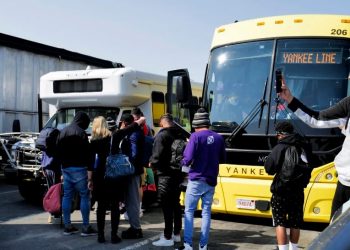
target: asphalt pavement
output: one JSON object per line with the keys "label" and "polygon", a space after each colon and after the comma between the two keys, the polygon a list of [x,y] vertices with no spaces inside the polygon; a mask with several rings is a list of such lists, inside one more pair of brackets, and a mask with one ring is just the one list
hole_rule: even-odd
{"label": "asphalt pavement", "polygon": [[[118,244],[110,244],[110,218],[108,214],[106,217],[106,229],[105,231],[107,243],[101,244],[97,243],[97,236],[83,237],[78,234],[67,236],[63,236],[63,229],[59,224],[48,224],[48,213],[44,212],[41,206],[29,203],[22,199],[17,190],[17,186],[7,184],[0,180],[0,249],[110,249],[142,249],[161,250],[174,249],[174,247],[156,247],[152,246],[152,241],[157,240],[162,233],[164,227],[162,214],[160,208],[154,208],[145,212],[141,220],[144,238],[136,240],[124,240]],[[221,250],[230,249],[257,249],[261,250],[270,249],[276,249],[274,228],[271,225],[271,219],[263,219],[257,218],[222,215],[213,215],[211,226],[209,248]],[[325,225],[313,224],[308,224],[302,229],[299,245],[300,249],[305,249],[310,242],[318,235]],[[194,249],[198,249],[198,243],[200,231],[200,215],[195,217]],[[75,211],[72,215],[72,222],[80,228],[82,224],[81,216],[79,211]],[[120,224],[120,232],[127,229],[129,225],[127,221],[122,220]],[[94,211],[91,211],[90,218],[92,224],[96,229],[96,215]]]}

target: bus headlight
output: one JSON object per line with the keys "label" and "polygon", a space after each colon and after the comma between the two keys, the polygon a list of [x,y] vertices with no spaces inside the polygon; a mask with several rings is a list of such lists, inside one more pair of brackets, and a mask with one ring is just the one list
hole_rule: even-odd
{"label": "bus headlight", "polygon": [[333,175],[331,173],[327,173],[325,177],[327,181],[328,180],[332,180],[333,179]]}
{"label": "bus headlight", "polygon": [[315,214],[319,214],[320,212],[320,208],[318,207],[314,207],[313,210],[314,215]]}

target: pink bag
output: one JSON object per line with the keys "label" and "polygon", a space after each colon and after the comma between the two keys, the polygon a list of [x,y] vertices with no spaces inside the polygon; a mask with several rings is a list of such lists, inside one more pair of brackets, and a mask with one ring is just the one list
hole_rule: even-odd
{"label": "pink bag", "polygon": [[62,187],[62,183],[58,183],[50,187],[43,199],[43,206],[44,210],[52,214],[56,214],[61,212],[61,203]]}

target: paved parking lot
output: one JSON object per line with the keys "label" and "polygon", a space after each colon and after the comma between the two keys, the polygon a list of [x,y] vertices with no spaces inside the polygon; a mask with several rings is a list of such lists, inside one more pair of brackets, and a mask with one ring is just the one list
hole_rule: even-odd
{"label": "paved parking lot", "polygon": [[[163,226],[161,210],[158,208],[145,212],[142,221],[142,225],[144,238],[139,240],[123,240],[122,243],[115,245],[110,244],[110,234],[109,215],[106,216],[107,220],[106,237],[107,243],[103,244],[98,244],[95,236],[82,238],[80,235],[62,236],[63,229],[57,224],[47,224],[48,214],[44,212],[40,206],[27,203],[20,196],[15,185],[8,185],[0,181],[0,249],[88,249],[159,249],[157,250],[175,249],[172,247],[155,247],[150,243],[162,234]],[[271,225],[271,220],[254,218],[222,215],[213,215],[209,245],[210,249],[260,249],[276,249],[274,229]],[[319,233],[323,227],[319,225],[313,225],[309,224],[302,230],[300,242],[300,248],[305,248]],[[198,239],[200,227],[200,217],[195,217],[195,245],[194,249],[197,249]],[[80,227],[82,223],[79,211],[75,211],[72,215],[72,222]],[[91,222],[96,228],[96,214],[92,210],[91,215]],[[127,229],[129,225],[126,221],[121,221],[120,231]]]}

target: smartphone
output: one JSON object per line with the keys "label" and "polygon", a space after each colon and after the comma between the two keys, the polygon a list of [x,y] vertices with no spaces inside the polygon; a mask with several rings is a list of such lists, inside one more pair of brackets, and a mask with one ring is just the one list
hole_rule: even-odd
{"label": "smartphone", "polygon": [[280,69],[276,69],[275,74],[275,83],[276,93],[281,93],[282,91],[282,70]]}

